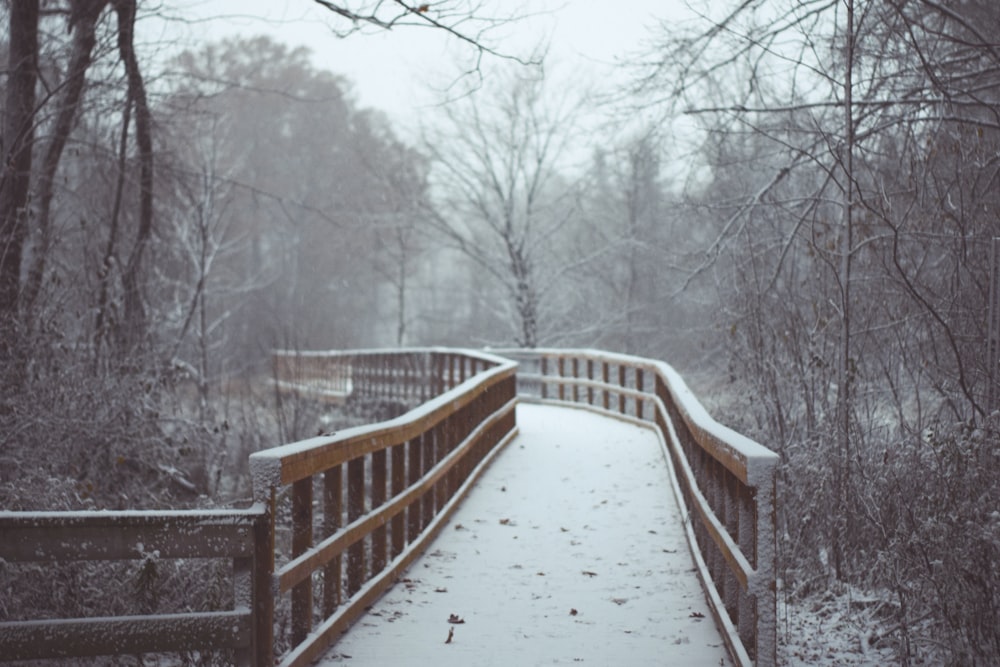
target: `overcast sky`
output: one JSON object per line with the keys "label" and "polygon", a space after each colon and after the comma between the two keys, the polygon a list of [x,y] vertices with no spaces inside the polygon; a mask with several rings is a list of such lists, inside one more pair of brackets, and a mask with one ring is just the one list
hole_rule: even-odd
{"label": "overcast sky", "polygon": [[[312,49],[316,66],[350,77],[360,105],[381,108],[397,121],[419,114],[436,100],[430,86],[453,82],[459,59],[471,57],[470,50],[434,30],[403,28],[389,32],[371,30],[342,39],[332,33],[330,26],[337,24],[334,16],[311,0],[175,0],[165,5],[165,14],[176,19],[165,23],[150,20],[142,27],[150,41],[170,43],[170,48],[196,47],[208,39],[240,34],[245,35],[267,34],[291,46],[306,46]],[[504,53],[526,54],[539,42],[550,41],[550,58],[581,75],[603,82],[616,75],[611,66],[617,58],[640,49],[656,19],[676,20],[685,13],[682,0],[616,0],[612,3],[596,0],[533,0],[527,4],[532,15],[507,28],[495,46]],[[499,7],[511,7],[515,3],[499,1]]]}

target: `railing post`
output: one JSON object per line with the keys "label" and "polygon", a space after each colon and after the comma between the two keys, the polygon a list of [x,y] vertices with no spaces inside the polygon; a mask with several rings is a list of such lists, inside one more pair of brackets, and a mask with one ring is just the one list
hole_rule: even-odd
{"label": "railing post", "polygon": [[[635,389],[640,392],[644,392],[644,372],[642,368],[636,367],[634,371],[635,375],[635,382],[636,386]],[[644,414],[644,402],[642,398],[635,398],[636,413],[636,417],[641,420]]]}
{"label": "railing post", "polygon": [[[622,388],[626,387],[626,367],[620,363],[618,365],[618,386]],[[626,414],[626,396],[623,392],[619,391],[619,413],[623,415]]]}
{"label": "railing post", "polygon": [[603,390],[603,407],[606,411],[610,409],[610,392],[607,387],[610,381],[610,364],[606,361],[602,361],[602,381],[605,386]]}
{"label": "railing post", "polygon": [[[575,380],[579,378],[579,357],[574,356],[572,360],[572,376]],[[572,386],[572,399],[574,403],[579,402],[579,386],[575,382]]]}
{"label": "railing post", "polygon": [[[587,381],[594,381],[594,364],[593,359],[589,358],[587,360]],[[587,390],[587,401],[588,405],[593,405],[594,401],[594,390],[592,386],[588,385]]]}
{"label": "railing post", "polygon": [[[394,498],[402,494],[406,487],[405,468],[406,445],[400,444],[392,447],[391,460],[391,493]],[[391,519],[391,559],[395,558],[404,550],[406,542],[404,513],[400,512]]]}
{"label": "railing post", "polygon": [[[437,449],[440,439],[440,424],[423,434],[423,442],[422,451],[423,457],[422,468],[425,473],[431,470],[437,462]],[[425,527],[430,524],[434,517],[436,496],[435,489],[431,488],[423,497],[422,519],[421,526]]]}
{"label": "railing post", "polygon": [[[313,492],[313,477],[307,477],[292,484],[292,557],[300,556],[312,546],[313,520],[312,504]],[[310,631],[312,624],[312,582],[310,577],[294,587],[292,591],[292,641],[297,644],[304,640]]]}
{"label": "railing post", "polygon": [[254,524],[253,629],[252,650],[254,667],[273,667],[273,631],[274,597],[272,585],[272,577],[274,570],[274,551],[275,491],[272,487],[270,501],[267,505],[265,512]]}
{"label": "railing post", "polygon": [[[343,522],[342,514],[343,510],[343,467],[337,464],[324,472],[323,495],[323,514],[324,538],[334,534],[341,526]],[[324,567],[323,582],[323,603],[324,615],[328,617],[334,613],[341,603],[340,587],[341,583],[342,561],[342,556],[337,555]]]}
{"label": "railing post", "polygon": [[[363,458],[357,458],[349,461],[347,465],[347,489],[348,523],[352,522],[362,516],[365,510],[365,462]],[[348,547],[347,586],[347,595],[352,597],[361,587],[365,579],[366,562],[364,540],[355,543]]]}
{"label": "railing post", "polygon": [[[422,434],[410,440],[407,444],[408,465],[407,470],[408,482],[411,486],[417,484],[422,476],[423,446],[424,435]],[[412,543],[417,539],[422,529],[422,500],[418,498],[409,505],[407,511],[407,522],[408,542]]]}
{"label": "railing post", "polygon": [[540,397],[545,400],[548,396],[548,384],[546,380],[548,373],[548,357],[543,355],[540,360],[540,376],[541,374]]}
{"label": "railing post", "polygon": [[776,532],[775,493],[776,478],[772,467],[769,477],[769,483],[759,485],[756,490],[755,544],[754,557],[756,568],[755,604],[756,618],[755,636],[756,640],[756,664],[761,667],[769,667],[777,664],[777,609],[776,580],[774,566]]}
{"label": "railing post", "polygon": [[564,373],[564,358],[560,355],[557,360],[557,367],[559,380],[558,385],[558,396],[560,401],[565,400],[565,386],[563,381]]}
{"label": "railing post", "polygon": [[[386,451],[382,449],[372,453],[372,467],[371,510],[373,511],[385,503],[387,488]],[[371,565],[372,575],[382,571],[386,563],[387,541],[387,528],[383,525],[374,529],[372,533],[371,558]]]}

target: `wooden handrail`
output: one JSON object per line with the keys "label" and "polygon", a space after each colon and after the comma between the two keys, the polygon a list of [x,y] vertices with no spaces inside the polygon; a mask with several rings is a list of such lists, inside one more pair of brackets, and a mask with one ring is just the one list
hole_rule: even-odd
{"label": "wooden handrail", "polygon": [[[506,359],[474,352],[430,349],[387,353],[362,351],[309,353],[298,359],[291,351],[275,354],[276,379],[286,388],[307,389],[311,379],[329,371],[336,381],[320,383],[350,397],[426,400],[422,405],[395,419],[254,453],[250,461],[256,499],[270,506],[272,516],[290,516],[275,528],[291,537],[276,544],[276,558],[284,561],[276,573],[278,595],[291,592],[291,650],[281,658],[281,666],[306,665],[320,655],[389,586],[437,533],[459,501],[496,454],[515,434],[516,364]],[[316,514],[313,499],[316,479],[322,480],[322,509]],[[324,581],[321,605],[313,601],[314,581],[319,576]],[[322,609],[320,622],[312,627],[317,607]]]}
{"label": "wooden handrail", "polygon": [[691,521],[686,522],[688,541],[711,606],[732,655],[739,665],[775,666],[777,659],[775,553],[775,475],[778,455],[712,419],[675,370],[665,363],[637,357],[589,350],[503,349],[491,351],[519,362],[519,395],[524,400],[579,406],[654,428],[661,438],[678,502]]}
{"label": "wooden handrail", "polygon": [[[709,601],[733,655],[739,664],[774,665],[776,658],[774,547],[774,476],[777,457],[767,449],[713,421],[673,369],[658,361],[585,350],[504,350],[494,354],[434,348],[398,351],[276,352],[273,377],[279,390],[303,392],[328,400],[387,399],[420,406],[395,419],[259,452],[250,457],[256,505],[248,510],[165,512],[0,512],[0,558],[8,562],[138,559],[156,551],[158,558],[233,558],[235,609],[194,614],[10,622],[0,624],[0,655],[7,660],[233,647],[241,664],[273,665],[274,595],[291,595],[291,650],[281,657],[281,666],[304,665],[319,656],[399,575],[439,531],[466,492],[517,431],[514,410],[518,397],[583,407],[653,428],[660,434],[678,501],[692,519],[684,525]],[[320,604],[312,598],[318,579],[322,580]],[[313,499],[318,480],[321,497]]]}
{"label": "wooden handrail", "polygon": [[238,665],[270,665],[272,649],[271,583],[268,518],[263,504],[244,510],[197,511],[57,512],[0,512],[0,559],[5,562],[115,560],[198,558],[232,558],[234,573],[234,610],[176,614],[0,622],[0,660],[42,659],[188,650],[234,649]]}

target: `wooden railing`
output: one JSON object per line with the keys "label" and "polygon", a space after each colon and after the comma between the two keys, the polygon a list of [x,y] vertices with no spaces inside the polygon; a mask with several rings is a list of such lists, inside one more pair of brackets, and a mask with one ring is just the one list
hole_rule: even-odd
{"label": "wooden railing", "polygon": [[430,349],[387,352],[275,353],[274,374],[278,388],[332,399],[383,398],[423,404],[395,419],[258,452],[250,457],[256,505],[246,510],[203,512],[0,512],[0,559],[9,562],[162,558],[232,558],[234,609],[174,615],[7,622],[0,624],[0,660],[172,651],[232,649],[239,663],[271,667],[278,652],[282,666],[305,665],[317,657],[388,587],[430,541],[483,470],[516,433],[515,406],[518,398],[576,405],[655,428],[661,436],[677,497],[687,514],[686,531],[708,598],[734,658],[742,665],[772,666],[776,659],[774,549],[774,477],[776,454],[713,421],[671,367],[647,359],[589,351],[545,350],[504,350],[495,355],[453,350]]}
{"label": "wooden railing", "polygon": [[519,361],[519,393],[522,399],[584,406],[597,412],[656,427],[672,470],[675,492],[686,516],[688,540],[712,608],[733,657],[740,665],[770,666],[776,664],[775,513],[774,507],[777,454],[712,420],[678,374],[667,364],[642,358],[584,350],[494,350],[498,354]]}
{"label": "wooden railing", "polygon": [[424,349],[397,350],[307,351],[280,350],[273,353],[273,376],[278,389],[288,393],[296,393],[336,402],[344,401],[351,397],[392,400],[414,404],[422,403],[490,367],[494,362],[488,358],[444,350]]}
{"label": "wooden railing", "polygon": [[[251,465],[256,499],[268,505],[277,522],[275,556],[283,562],[276,572],[277,595],[291,594],[290,650],[282,657],[281,666],[306,665],[316,658],[387,589],[434,536],[493,457],[515,435],[516,365],[508,360],[476,353],[432,350],[411,350],[391,353],[338,353],[299,355],[280,353],[276,356],[277,378],[291,387],[305,385],[310,377],[327,374],[367,397],[408,398],[436,396],[399,418],[252,454]],[[316,481],[319,485],[319,502],[314,506]]]}
{"label": "wooden railing", "polygon": [[[279,652],[281,665],[303,665],[319,655],[381,593],[439,531],[460,500],[496,454],[515,436],[516,365],[507,359],[471,352],[433,349],[396,352],[275,353],[274,366],[279,388],[298,391],[315,386],[359,398],[391,398],[424,404],[392,420],[259,452],[250,457],[256,504],[247,510],[144,512],[0,512],[0,568],[8,563],[226,558],[232,560],[233,609],[190,613],[63,619],[29,619],[0,623],[0,661],[171,652],[231,650],[237,664],[272,667]],[[320,514],[314,515],[313,486],[320,479]],[[282,597],[290,592],[290,611]],[[290,634],[282,632],[290,615]]]}
{"label": "wooden railing", "polygon": [[266,549],[270,526],[264,505],[259,505],[246,510],[228,511],[114,512],[0,512],[0,563],[36,562],[101,561],[224,558],[233,560],[233,609],[229,610],[153,615],[0,622],[0,661],[181,651],[234,650],[237,664],[271,665],[271,597],[270,554]]}

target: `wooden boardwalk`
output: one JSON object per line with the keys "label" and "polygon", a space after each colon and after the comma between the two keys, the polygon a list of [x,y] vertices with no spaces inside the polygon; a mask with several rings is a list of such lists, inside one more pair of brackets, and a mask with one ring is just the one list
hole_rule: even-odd
{"label": "wooden boardwalk", "polygon": [[519,434],[483,476],[440,535],[406,573],[320,660],[320,665],[436,665],[655,665],[714,666],[731,664],[695,572],[659,439],[652,431],[579,409],[531,405],[518,406]]}

